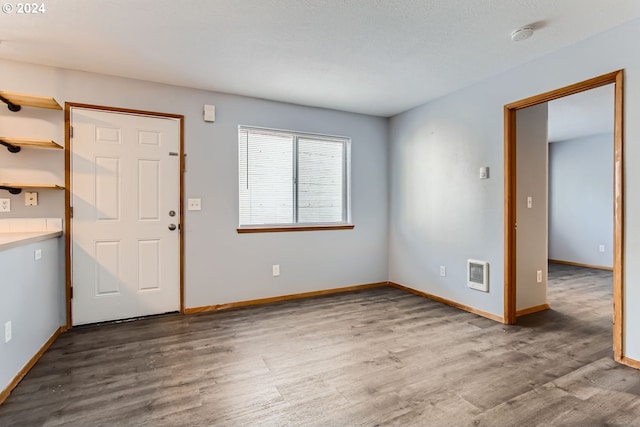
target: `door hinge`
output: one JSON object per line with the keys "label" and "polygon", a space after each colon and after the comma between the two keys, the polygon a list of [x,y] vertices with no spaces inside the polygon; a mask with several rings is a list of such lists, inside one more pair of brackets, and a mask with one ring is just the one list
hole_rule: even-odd
{"label": "door hinge", "polygon": [[73,126],[70,126],[70,138],[73,138]]}
{"label": "door hinge", "polygon": [[70,290],[70,299],[73,299],[73,292],[74,294],[73,289],[75,288],[71,287]]}
{"label": "door hinge", "polygon": [[71,205],[70,210],[70,218],[73,218],[73,208]]}

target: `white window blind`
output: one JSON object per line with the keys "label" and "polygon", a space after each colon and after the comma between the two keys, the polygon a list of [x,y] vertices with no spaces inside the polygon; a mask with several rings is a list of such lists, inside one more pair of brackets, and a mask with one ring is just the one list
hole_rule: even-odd
{"label": "white window blind", "polygon": [[343,224],[348,222],[349,182],[349,139],[259,128],[239,126],[239,226],[264,225],[329,224],[339,223]]}

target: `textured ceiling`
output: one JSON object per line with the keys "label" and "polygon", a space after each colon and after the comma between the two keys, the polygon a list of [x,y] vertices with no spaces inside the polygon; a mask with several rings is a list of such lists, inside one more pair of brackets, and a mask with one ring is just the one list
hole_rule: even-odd
{"label": "textured ceiling", "polygon": [[[384,116],[393,115],[629,21],[640,16],[640,1],[634,0],[371,0],[45,0],[46,12],[36,15],[0,14],[0,58],[29,62],[295,103]],[[510,41],[511,30],[531,23],[538,29],[531,39],[517,43]]]}

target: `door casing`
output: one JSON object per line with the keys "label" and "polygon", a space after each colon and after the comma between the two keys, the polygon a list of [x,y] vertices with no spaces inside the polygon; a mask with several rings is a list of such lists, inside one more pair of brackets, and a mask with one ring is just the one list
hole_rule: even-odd
{"label": "door casing", "polygon": [[179,173],[180,177],[179,192],[179,278],[179,300],[180,313],[184,313],[184,195],[184,115],[146,111],[88,104],[67,102],[65,106],[65,222],[66,226],[65,237],[66,314],[66,324],[64,330],[72,329],[72,307],[71,300],[73,295],[71,245],[73,232],[71,219],[72,213],[71,200],[72,202],[71,185],[72,166],[71,161],[71,108],[81,108],[120,113],[156,117],[179,119],[179,154],[180,162]]}
{"label": "door casing", "polygon": [[614,84],[614,227],[613,250],[613,300],[614,308],[613,341],[614,359],[620,363],[631,364],[624,356],[623,339],[624,300],[623,289],[624,234],[623,199],[624,194],[623,169],[623,69],[514,102],[504,106],[504,240],[505,253],[504,266],[504,324],[516,324],[516,170],[516,111],[525,108],[606,85]]}

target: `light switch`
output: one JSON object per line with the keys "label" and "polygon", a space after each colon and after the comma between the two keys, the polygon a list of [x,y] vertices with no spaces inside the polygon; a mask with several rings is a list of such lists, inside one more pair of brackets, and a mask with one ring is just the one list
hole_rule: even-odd
{"label": "light switch", "polygon": [[189,199],[188,200],[188,204],[187,209],[190,211],[200,211],[201,209],[201,199],[199,198],[191,198]]}
{"label": "light switch", "polygon": [[482,179],[488,179],[489,177],[489,167],[481,167],[479,171],[479,178]]}
{"label": "light switch", "polygon": [[532,198],[533,197],[529,196],[527,198],[527,208],[531,209],[532,207]]}

